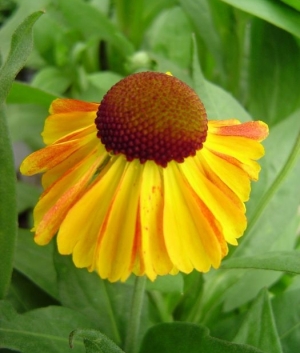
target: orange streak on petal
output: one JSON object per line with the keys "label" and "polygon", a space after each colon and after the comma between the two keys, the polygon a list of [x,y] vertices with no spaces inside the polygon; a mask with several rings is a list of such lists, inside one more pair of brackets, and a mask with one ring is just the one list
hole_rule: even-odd
{"label": "orange streak on petal", "polygon": [[[232,199],[227,197],[227,189],[223,190],[216,186],[213,182],[200,172],[199,172],[194,158],[190,158],[184,163],[179,165],[180,168],[190,187],[206,207],[210,210],[211,216],[209,219],[211,224],[213,219],[217,220],[220,229],[226,241],[232,244],[237,244],[236,239],[242,235],[246,227],[245,208],[243,202],[232,202]],[[249,186],[249,180],[245,179],[246,187]]]}
{"label": "orange streak on petal", "polygon": [[226,154],[220,153],[214,150],[209,151],[215,155],[227,162],[239,168],[245,172],[246,172],[250,179],[255,181],[258,180],[258,176],[261,169],[260,165],[257,162],[250,159],[241,161],[236,158]]}
{"label": "orange streak on petal", "polygon": [[264,140],[268,135],[269,131],[267,125],[261,121],[254,121],[243,123],[236,124],[232,125],[224,125],[220,126],[219,124],[216,124],[210,120],[209,124],[209,128],[211,132],[218,135],[229,136],[237,136],[246,137],[253,140],[260,141]]}
{"label": "orange streak on petal", "polygon": [[91,153],[95,153],[99,156],[107,156],[107,153],[103,145],[96,139],[92,136],[89,136],[82,140],[82,146],[66,158],[52,168],[46,171],[42,178],[42,184],[45,190],[48,187],[57,180],[68,170],[81,161],[85,159],[85,157],[91,154]]}
{"label": "orange streak on petal", "polygon": [[20,167],[21,173],[25,175],[32,175],[43,172],[47,170],[52,168],[59,163],[64,160],[80,147],[80,141],[71,141],[57,145],[48,146],[29,155],[22,163]]}
{"label": "orange streak on petal", "polygon": [[102,238],[99,249],[98,268],[99,273],[102,278],[107,278],[112,282],[119,280],[125,281],[129,276],[133,269],[132,252],[134,245],[136,233],[136,219],[137,215],[140,190],[140,177],[142,167],[138,159],[126,163],[126,167],[112,200],[101,229],[100,234]]}
{"label": "orange streak on petal", "polygon": [[[39,245],[43,245],[48,243],[58,230],[62,222],[71,208],[81,196],[84,190],[90,181],[100,163],[101,163],[100,159],[97,159],[83,176],[73,185],[67,188],[67,189],[58,199],[47,212],[43,215],[42,219],[35,228],[36,229],[35,240]],[[52,188],[43,196],[45,197],[49,196],[53,196],[50,192],[54,190]],[[64,177],[60,182],[64,185],[66,181]]]}
{"label": "orange streak on petal", "polygon": [[97,111],[99,106],[99,103],[92,103],[86,102],[79,100],[62,98],[57,98],[59,99],[54,100],[51,105],[49,111],[52,114],[65,113],[78,111],[76,112],[82,112]]}
{"label": "orange streak on petal", "polygon": [[226,245],[222,235],[219,229],[218,223],[203,202],[197,195],[195,191],[187,182],[185,178],[180,171],[177,163],[169,162],[168,167],[163,169],[164,175],[165,201],[164,210],[164,234],[167,250],[172,261],[176,268],[183,272],[187,273],[191,272],[194,268],[201,272],[205,272],[209,270],[211,266],[218,267],[224,252]]}
{"label": "orange streak on petal", "polygon": [[90,169],[97,158],[98,163],[101,164],[105,157],[99,158],[96,153],[96,150],[95,150],[87,156],[72,167],[66,170],[66,172],[46,189],[42,194],[34,210],[34,222],[36,226],[48,211],[52,207],[53,207],[58,200],[65,192],[67,190],[77,183]]}
{"label": "orange streak on petal", "polygon": [[[197,155],[194,160],[197,165],[199,172],[203,169],[202,173],[230,199],[234,203],[237,205],[241,205],[241,203],[246,201],[249,199],[250,189],[250,184],[249,175],[244,170],[242,165],[237,160],[233,159],[229,161],[225,158],[225,159],[220,155],[207,149],[203,149],[197,153]],[[198,168],[200,164],[202,168]]]}
{"label": "orange streak on petal", "polygon": [[[112,158],[96,178],[93,183],[83,195],[70,210],[60,226],[57,238],[58,249],[61,254],[73,254],[73,260],[76,267],[87,267],[91,270],[98,270],[99,252],[101,245],[102,239],[100,231],[119,182],[126,164],[122,156],[112,157]],[[111,265],[110,261],[107,266]]]}

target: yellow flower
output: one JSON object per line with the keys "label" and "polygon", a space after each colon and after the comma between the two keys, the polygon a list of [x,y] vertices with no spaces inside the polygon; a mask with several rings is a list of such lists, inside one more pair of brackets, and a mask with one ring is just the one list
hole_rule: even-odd
{"label": "yellow flower", "polygon": [[244,202],[248,200],[250,191],[250,180],[257,180],[260,167],[255,160],[263,157],[264,149],[260,143],[268,134],[268,126],[261,121],[241,123],[237,120],[207,121],[204,106],[194,91],[178,79],[169,75],[155,72],[145,72],[128,76],[110,89],[100,104],[68,99],[56,99],[50,107],[50,115],[46,120],[43,136],[46,147],[28,156],[21,165],[21,173],[28,175],[43,173],[42,183],[45,190],[34,210],[34,227],[36,244],[45,245],[57,234],[58,251],[62,254],[72,254],[75,265],[80,268],[86,267],[91,271],[96,270],[102,278],[112,281],[125,281],[131,273],[148,276],[153,281],[157,275],[175,274],[179,271],[188,273],[195,269],[202,272],[208,271],[211,267],[218,268],[222,259],[228,252],[228,244],[237,245],[237,240],[243,233],[246,227],[245,207]]}

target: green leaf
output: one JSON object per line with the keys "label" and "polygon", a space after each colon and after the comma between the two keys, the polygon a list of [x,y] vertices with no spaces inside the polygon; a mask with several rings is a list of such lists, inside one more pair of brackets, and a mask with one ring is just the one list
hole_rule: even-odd
{"label": "green leaf", "polygon": [[[28,0],[24,1],[11,1],[17,3],[16,9],[0,28],[0,44],[1,42],[0,51],[0,55],[4,61],[5,57],[6,58],[10,49],[10,40],[13,34],[18,26],[22,22],[30,15],[35,12],[40,10],[44,10],[47,6],[52,0],[39,0],[38,2],[35,0]],[[2,0],[0,4],[4,1]]]}
{"label": "green leaf", "polygon": [[18,271],[14,269],[10,285],[6,298],[14,307],[18,313],[22,313],[38,308],[45,307],[51,305],[58,305],[57,301],[51,297],[29,279]]}
{"label": "green leaf", "polygon": [[266,352],[278,353],[282,353],[280,342],[276,327],[272,310],[267,291],[263,289],[249,310],[246,317],[239,330],[235,338],[234,337],[234,342],[239,343],[245,343],[256,347]]}
{"label": "green leaf", "polygon": [[[35,150],[39,148],[44,147],[44,144],[41,135],[45,121],[45,118],[49,115],[48,110],[49,106],[37,104],[11,104],[7,106],[7,114],[9,117],[8,123],[9,129],[13,143],[17,142],[22,141],[31,148],[25,153],[28,154],[32,151],[30,150]],[[22,157],[24,158],[23,150],[20,150]]]}
{"label": "green leaf", "polygon": [[[68,351],[68,339],[70,332],[80,327],[92,328],[90,321],[83,315],[74,310],[62,307],[54,306],[34,310],[21,315],[17,314],[8,302],[2,301],[0,304],[0,336],[1,348],[6,348],[18,351],[22,353],[59,353]],[[74,347],[73,353],[83,353],[83,343],[78,341]]]}
{"label": "green leaf", "polygon": [[197,271],[193,271],[190,275],[184,275],[184,289],[182,293],[181,298],[175,310],[174,315],[175,320],[193,322],[195,317],[197,316],[197,311],[199,308],[199,300],[201,297],[203,286],[203,275]]}
{"label": "green leaf", "polygon": [[[151,50],[155,53],[164,57],[183,68],[188,68],[191,60],[191,26],[185,14],[180,7],[175,7],[161,13],[159,17],[154,22],[149,30],[149,43]],[[177,50],[180,46],[181,50]]]}
{"label": "green leaf", "polygon": [[88,83],[88,88],[82,93],[81,93],[79,98],[84,100],[91,101],[100,102],[109,89],[115,84],[123,78],[123,77],[113,72],[107,71],[105,72],[98,72],[87,75],[86,79]]}
{"label": "green leaf", "polygon": [[[134,287],[130,284],[131,278],[125,283],[111,283],[106,280],[102,280],[95,272],[89,272],[85,269],[79,269],[75,267],[70,256],[63,256],[55,253],[55,264],[57,272],[59,288],[59,300],[65,306],[78,311],[86,315],[94,324],[94,328],[99,330],[119,345],[124,341],[126,330],[126,323],[128,322],[130,311],[130,304]],[[139,341],[151,323],[147,310],[148,306],[148,298],[145,296],[142,310],[140,326],[140,335],[138,339]]]}
{"label": "green leaf", "polygon": [[0,175],[6,178],[1,177],[0,190],[0,200],[5,200],[5,207],[1,207],[0,218],[0,238],[1,260],[0,287],[0,298],[3,298],[7,290],[10,279],[12,268],[15,239],[17,228],[16,186],[14,164],[10,138],[4,108],[4,102],[7,96],[13,80],[25,63],[30,53],[32,46],[32,28],[35,22],[43,12],[36,12],[25,19],[16,30],[12,38],[10,51],[6,61],[0,70],[0,165]]}
{"label": "green leaf", "polygon": [[129,307],[126,306],[131,297],[131,288],[125,285],[117,284],[113,285],[108,282],[103,280],[95,273],[90,273],[85,269],[77,269],[72,262],[70,257],[58,255],[54,257],[58,277],[59,291],[59,298],[63,305],[75,309],[89,317],[94,323],[94,328],[99,329],[118,344],[122,341],[122,337],[125,333],[125,329],[121,334],[119,323],[125,321],[129,313]]}
{"label": "green leaf", "polygon": [[82,338],[86,349],[86,353],[124,353],[117,345],[106,336],[100,332],[95,330],[84,330],[80,329],[72,332],[69,337],[70,343],[71,348],[73,348],[73,342],[75,337]]}
{"label": "green leaf", "polygon": [[147,28],[154,19],[164,10],[170,8],[177,5],[177,0],[154,0],[150,1],[144,2],[144,10],[143,17],[144,27]]}
{"label": "green leaf", "polygon": [[131,55],[134,51],[134,47],[123,34],[119,32],[112,22],[109,21],[107,17],[95,8],[90,5],[90,4],[80,0],[61,0],[59,5],[64,16],[73,28],[75,28],[83,35],[85,39],[89,39],[93,38],[106,40],[116,48],[125,57]]}
{"label": "green leaf", "polygon": [[0,281],[0,299],[4,298],[8,288],[11,276],[16,233],[17,231],[17,213],[16,190],[16,179],[10,138],[3,107],[0,107],[0,173],[1,177],[0,184],[0,200],[2,201],[0,215],[0,245],[1,257],[0,264],[1,262]]}
{"label": "green leaf", "polygon": [[220,33],[217,31],[211,11],[209,1],[180,0],[180,3],[184,11],[186,12],[194,26],[196,34],[203,40],[206,45],[208,49],[212,54],[216,62],[219,71],[223,74],[224,70],[222,50],[222,45],[220,37]]}
{"label": "green leaf", "polygon": [[290,8],[280,1],[266,0],[220,0],[237,8],[263,19],[285,30],[298,37],[300,37],[300,13]]}
{"label": "green leaf", "polygon": [[[297,112],[281,123],[276,125],[270,132],[270,137],[265,141],[266,155],[263,160],[266,162],[261,172],[261,176],[264,182],[260,184],[265,190],[260,189],[260,196],[251,212],[250,219],[246,236],[243,242],[234,253],[240,255],[249,253],[249,246],[253,254],[262,253],[270,249],[271,242],[274,250],[275,239],[274,234],[280,237],[280,234],[284,232],[296,215],[299,203],[300,191],[300,186],[298,177],[300,170],[300,111]],[[275,213],[278,217],[272,217]],[[278,250],[289,250],[280,248]],[[276,146],[280,146],[279,150]]]}
{"label": "green leaf", "polygon": [[119,26],[124,34],[128,37],[131,42],[137,47],[139,46],[144,34],[144,28],[143,15],[142,17],[144,6],[144,2],[139,0],[129,0],[125,1],[121,0],[117,0],[115,3],[116,10]]}
{"label": "green leaf", "polygon": [[35,243],[33,239],[33,234],[29,230],[19,229],[18,237],[16,247],[15,254],[14,267],[47,293],[54,298],[58,298],[58,291],[56,273],[53,261],[54,244],[52,243],[45,246],[40,246]]}
{"label": "green leaf", "polygon": [[205,79],[202,72],[199,61],[197,49],[197,45],[195,40],[193,37],[193,48],[192,71],[192,75],[194,84],[194,88],[204,105],[207,113],[208,119],[225,119],[236,118],[242,121],[250,121],[251,117],[237,101],[227,92],[220,87],[206,80]]}
{"label": "green leaf", "polygon": [[278,252],[272,252],[264,254],[256,255],[252,257],[239,257],[230,259],[224,261],[221,268],[225,269],[242,268],[247,268],[262,269],[276,271],[283,271],[288,272],[294,274],[300,274],[300,251],[280,251]]}
{"label": "green leaf", "polygon": [[15,81],[12,85],[11,89],[7,98],[7,103],[12,104],[37,104],[42,105],[48,108],[53,100],[57,98],[57,96],[50,93],[44,91],[40,89],[21,82]]}
{"label": "green leaf", "polygon": [[141,350],[140,348],[140,353],[164,353],[168,352],[177,353],[197,353],[201,352],[218,353],[262,353],[262,351],[253,347],[246,345],[233,343],[215,338],[209,335],[209,330],[205,327],[193,324],[175,322],[177,323],[163,323],[150,328],[143,340]]}
{"label": "green leaf", "polygon": [[[233,253],[233,257],[254,256],[272,251],[289,251],[293,249],[297,236],[297,211],[299,206],[300,192],[299,176],[300,172],[300,137],[295,136],[300,129],[299,112],[272,129],[269,137],[266,142],[266,153],[265,160],[267,164],[263,168],[261,174],[266,176],[258,183],[261,183],[260,196],[252,202],[252,210],[249,217],[248,229],[240,244]],[[237,269],[242,277],[232,288],[228,289],[223,297],[226,310],[230,310],[237,307],[254,297],[262,287],[270,285],[280,277],[276,272],[248,270],[247,273]],[[248,286],[251,282],[251,288],[245,292],[244,288]],[[275,146],[280,146],[279,151]]]}
{"label": "green leaf", "polygon": [[292,290],[288,289],[287,291],[278,295],[272,299],[272,305],[277,327],[281,342],[284,353],[293,353],[297,352],[300,346],[300,301],[299,288]]}
{"label": "green leaf", "polygon": [[48,66],[38,71],[38,72],[34,77],[31,83],[32,87],[36,87],[45,92],[50,92],[55,95],[61,95],[65,93],[68,88],[71,84],[71,78],[65,73],[61,70],[55,67]]}
{"label": "green leaf", "polygon": [[299,11],[300,11],[300,2],[297,0],[280,0],[282,1],[292,7],[293,7]]}
{"label": "green leaf", "polygon": [[[249,87],[250,91],[249,100],[249,109],[254,117],[261,119],[270,125],[273,125],[293,113],[300,104],[298,89],[300,78],[300,49],[296,40],[292,35],[261,20],[254,20],[251,25],[251,36],[249,66]],[[286,53],[291,53],[291,55],[286,55]]]}
{"label": "green leaf", "polygon": [[42,14],[42,11],[39,11],[32,14],[23,21],[12,36],[11,44],[11,48],[8,57],[6,61],[0,70],[0,106],[2,105],[7,96],[13,81],[18,73],[24,65],[32,49],[32,29],[34,24],[37,20]]}
{"label": "green leaf", "polygon": [[149,290],[156,290],[161,292],[170,293],[176,292],[178,293],[182,293],[184,284],[182,273],[177,275],[170,275],[160,276],[154,281],[148,281],[146,285],[146,289]]}

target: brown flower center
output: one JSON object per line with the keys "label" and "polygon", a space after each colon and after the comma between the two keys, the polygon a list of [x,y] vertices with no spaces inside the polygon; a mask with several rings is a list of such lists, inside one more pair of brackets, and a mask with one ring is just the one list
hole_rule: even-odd
{"label": "brown flower center", "polygon": [[168,162],[172,161],[183,162],[186,157],[195,155],[196,151],[201,149],[207,133],[207,119],[205,109],[197,94],[187,85],[175,77],[165,74],[154,72],[143,72],[128,76],[120,81],[110,89],[104,97],[99,107],[95,121],[98,131],[97,135],[105,146],[106,150],[115,154],[123,153],[128,161],[138,158],[142,164],[148,160],[153,160],[159,165],[166,167]]}

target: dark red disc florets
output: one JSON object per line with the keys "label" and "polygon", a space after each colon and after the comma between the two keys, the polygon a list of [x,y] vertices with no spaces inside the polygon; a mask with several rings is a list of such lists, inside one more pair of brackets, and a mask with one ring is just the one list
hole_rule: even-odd
{"label": "dark red disc florets", "polygon": [[197,94],[187,85],[175,77],[165,74],[154,72],[143,72],[131,75],[120,81],[110,89],[104,97],[99,107],[95,121],[98,131],[97,135],[105,146],[106,150],[115,154],[123,153],[129,161],[137,158],[143,163],[148,160],[153,160],[159,165],[164,167],[171,161],[183,162],[186,157],[195,155],[196,151],[201,149],[207,133],[207,121],[205,109]]}

